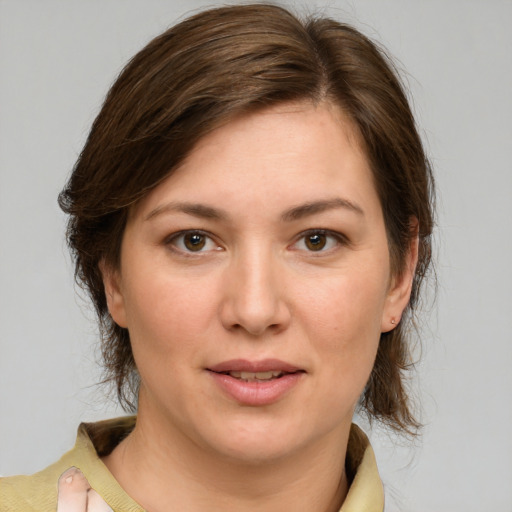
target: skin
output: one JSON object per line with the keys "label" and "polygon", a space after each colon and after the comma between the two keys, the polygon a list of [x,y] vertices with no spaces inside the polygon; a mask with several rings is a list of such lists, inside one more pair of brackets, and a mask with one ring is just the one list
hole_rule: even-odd
{"label": "skin", "polygon": [[[270,510],[338,511],[348,489],[343,465],[353,412],[371,372],[381,332],[391,330],[408,302],[416,256],[413,246],[400,279],[392,277],[384,220],[368,163],[352,125],[331,105],[292,104],[238,118],[205,137],[176,171],[143,199],[131,213],[123,239],[120,269],[102,268],[110,311],[117,324],[128,328],[141,381],[137,428],[104,461],[128,493],[144,507],[153,511],[166,510],[171,500],[178,510]],[[275,402],[264,406],[243,406],[220,389],[207,368],[224,361],[241,358],[254,362],[273,357],[304,370],[294,386]],[[201,250],[190,250],[185,243],[195,233]]]}
{"label": "skin", "polygon": [[93,488],[92,489],[89,483],[83,474],[79,469],[72,467],[62,474],[58,482],[58,495],[57,512],[114,512]]}

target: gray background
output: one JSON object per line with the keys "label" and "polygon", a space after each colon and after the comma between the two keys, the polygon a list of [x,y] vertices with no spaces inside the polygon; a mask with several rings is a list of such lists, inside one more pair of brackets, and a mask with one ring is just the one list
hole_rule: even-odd
{"label": "gray background", "polygon": [[[508,0],[378,0],[338,1],[308,4],[355,25],[384,44],[407,72],[406,80],[414,98],[414,107],[435,168],[439,192],[439,217],[436,238],[439,286],[436,305],[426,317],[422,331],[422,360],[415,386],[422,398],[426,426],[422,440],[413,446],[376,431],[371,434],[388,494],[388,511],[431,512],[512,511],[512,226],[512,29],[512,2]],[[121,414],[98,386],[96,334],[91,309],[77,296],[63,235],[64,219],[55,200],[79,152],[108,87],[123,64],[152,37],[190,11],[213,2],[153,0],[0,0],[0,475],[33,472],[54,461],[73,444],[77,423]]]}

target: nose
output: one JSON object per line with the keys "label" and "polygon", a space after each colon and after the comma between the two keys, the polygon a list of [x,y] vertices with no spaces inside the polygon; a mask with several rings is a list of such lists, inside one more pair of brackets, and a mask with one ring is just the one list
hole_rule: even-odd
{"label": "nose", "polygon": [[253,336],[260,336],[270,332],[275,333],[281,332],[287,328],[291,318],[290,309],[285,298],[284,278],[277,262],[269,250],[254,249],[234,259],[226,270],[225,278],[223,282],[223,295],[224,299],[221,306],[221,321],[225,328],[231,331],[236,330],[244,331]]}

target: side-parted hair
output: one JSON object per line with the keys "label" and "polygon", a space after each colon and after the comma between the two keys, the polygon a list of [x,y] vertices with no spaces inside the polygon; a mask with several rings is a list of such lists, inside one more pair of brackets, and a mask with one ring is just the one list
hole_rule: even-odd
{"label": "side-parted hair", "polygon": [[[302,20],[282,7],[265,4],[251,4],[210,9],[186,19],[154,39],[128,63],[111,88],[66,186],[59,196],[59,205],[69,215],[67,238],[74,258],[76,279],[89,293],[98,315],[107,380],[115,384],[120,401],[126,410],[135,410],[139,380],[131,348],[128,330],[117,325],[109,314],[99,262],[113,269],[119,268],[121,243],[128,216],[134,205],[173,172],[203,136],[234,118],[279,104],[293,102],[330,103],[338,107],[353,123],[370,164],[385,220],[393,275],[400,277],[413,237],[419,235],[419,256],[410,303],[401,321],[394,330],[382,334],[374,367],[360,402],[363,411],[399,431],[412,433],[418,427],[407,392],[406,371],[412,366],[408,337],[421,283],[430,265],[433,222],[433,181],[430,168],[403,88],[394,67],[383,50],[351,26],[326,18],[312,17]],[[412,229],[416,219],[419,231]]]}

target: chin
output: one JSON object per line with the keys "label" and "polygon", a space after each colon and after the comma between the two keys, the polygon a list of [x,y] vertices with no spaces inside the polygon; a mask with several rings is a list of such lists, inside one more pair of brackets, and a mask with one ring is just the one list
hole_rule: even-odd
{"label": "chin", "polygon": [[271,440],[267,434],[266,436],[249,436],[235,440],[231,439],[225,443],[217,445],[217,451],[227,459],[238,464],[251,465],[256,465],[271,464],[283,459],[291,455],[300,447],[300,443],[286,443],[277,438]]}
{"label": "chin", "polygon": [[270,421],[266,419],[262,420],[244,418],[246,419],[229,424],[224,423],[221,428],[213,432],[203,433],[203,440],[210,438],[207,442],[213,450],[227,459],[243,464],[256,465],[276,462],[304,449],[308,443],[314,443],[313,435],[307,435],[307,428],[297,428],[298,422],[293,425],[280,423],[275,419]]}

